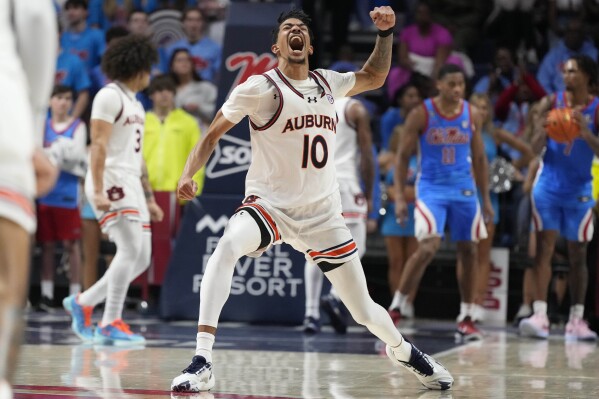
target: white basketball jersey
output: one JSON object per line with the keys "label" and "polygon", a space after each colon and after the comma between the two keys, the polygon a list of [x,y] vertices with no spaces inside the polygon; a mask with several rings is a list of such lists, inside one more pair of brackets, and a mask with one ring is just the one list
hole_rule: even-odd
{"label": "white basketball jersey", "polygon": [[346,112],[351,104],[357,101],[347,97],[345,97],[337,100],[335,106],[339,120],[337,126],[337,142],[335,154],[335,163],[337,171],[337,175],[338,179],[350,179],[355,181],[359,181],[359,174],[358,172],[360,159],[358,141],[358,134],[356,128],[347,118]]}
{"label": "white basketball jersey", "polygon": [[279,98],[278,108],[268,123],[258,127],[250,118],[252,161],[246,179],[246,196],[255,195],[267,199],[273,206],[281,208],[292,208],[314,203],[338,191],[335,164],[335,156],[337,116],[335,110],[335,100],[328,82],[317,72],[310,72],[310,78],[296,88],[276,67],[262,75],[276,88],[275,98]]}
{"label": "white basketball jersey", "polygon": [[142,155],[142,149],[144,129],[145,111],[141,103],[128,91],[117,83],[110,83],[101,90],[116,90],[119,94],[122,106],[121,110],[114,123],[112,132],[107,147],[105,166],[108,169],[112,169],[118,171],[124,171],[137,176],[141,176]]}

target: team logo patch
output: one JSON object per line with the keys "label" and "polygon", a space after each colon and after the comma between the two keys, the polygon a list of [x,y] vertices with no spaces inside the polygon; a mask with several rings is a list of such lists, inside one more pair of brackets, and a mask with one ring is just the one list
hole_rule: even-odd
{"label": "team logo patch", "polygon": [[107,190],[106,191],[109,200],[112,201],[117,201],[125,197],[124,191],[122,187],[121,187],[114,186]]}
{"label": "team logo patch", "polygon": [[309,97],[308,95],[307,99],[308,103],[315,103],[317,102],[317,98],[316,96],[312,97]]}
{"label": "team logo patch", "polygon": [[332,95],[330,94],[326,94],[326,97],[330,104],[333,104],[334,103],[334,99]]}
{"label": "team logo patch", "polygon": [[466,190],[462,190],[462,194],[465,196],[469,197],[474,195],[474,191],[472,190],[464,189]]}

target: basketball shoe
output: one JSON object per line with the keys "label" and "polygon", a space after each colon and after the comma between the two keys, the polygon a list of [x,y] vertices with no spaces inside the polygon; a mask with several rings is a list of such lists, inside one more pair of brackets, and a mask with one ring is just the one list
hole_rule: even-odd
{"label": "basketball shoe", "polygon": [[591,330],[588,325],[583,319],[577,318],[571,318],[566,325],[565,334],[565,341],[597,341],[597,333]]}
{"label": "basketball shoe", "polygon": [[204,357],[197,355],[193,357],[190,365],[182,371],[182,374],[174,378],[171,385],[171,391],[176,392],[196,392],[207,391],[214,387],[215,383],[215,378],[212,369],[212,363],[206,361]]}
{"label": "basketball shoe", "polygon": [[464,342],[468,342],[480,340],[484,337],[481,332],[476,326],[473,322],[470,316],[466,316],[465,318],[458,323],[457,327],[456,338]]}
{"label": "basketball shoe", "polygon": [[91,322],[91,319],[93,311],[93,306],[83,306],[78,303],[76,294],[66,297],[63,301],[63,306],[67,312],[71,315],[72,319],[71,327],[75,334],[81,338],[84,342],[90,342],[94,340],[94,328]]}
{"label": "basketball shoe", "polygon": [[321,307],[329,317],[332,325],[335,331],[339,334],[345,334],[347,331],[347,316],[342,307],[343,306],[340,300],[329,294],[325,296],[321,299]]}
{"label": "basketball shoe", "polygon": [[519,329],[520,335],[526,337],[530,337],[542,339],[547,339],[549,335],[549,321],[547,315],[542,313],[536,313],[531,316],[527,318],[522,319],[519,324]]}
{"label": "basketball shoe", "polygon": [[315,334],[319,332],[320,330],[320,323],[319,319],[317,319],[311,316],[308,316],[304,318],[303,329],[304,333],[309,334]]}
{"label": "basketball shoe", "polygon": [[131,331],[129,325],[120,319],[118,319],[105,326],[98,325],[94,334],[94,343],[102,345],[113,345],[117,346],[136,345],[144,345],[146,341],[144,337]]}
{"label": "basketball shoe", "polygon": [[392,348],[388,344],[386,347],[386,353],[393,363],[401,366],[412,372],[425,387],[429,389],[440,390],[445,390],[450,389],[454,381],[453,378],[446,368],[430,356],[424,353],[418,349],[412,344],[411,354],[408,362],[398,360]]}

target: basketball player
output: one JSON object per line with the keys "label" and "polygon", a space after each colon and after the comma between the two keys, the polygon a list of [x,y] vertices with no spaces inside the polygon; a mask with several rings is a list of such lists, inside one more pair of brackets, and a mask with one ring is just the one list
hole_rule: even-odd
{"label": "basketball player", "polygon": [[[588,272],[586,262],[587,246],[594,233],[591,165],[594,155],[599,155],[598,120],[599,99],[589,92],[598,82],[597,64],[588,56],[578,55],[567,59],[562,73],[567,91],[555,93],[542,99],[540,103],[541,116],[536,122],[532,145],[535,152],[540,153],[545,149],[531,196],[533,225],[537,235],[537,248],[533,269],[534,288],[533,293],[533,315],[520,321],[519,325],[520,335],[546,339],[549,334],[549,323],[547,315],[547,296],[551,273],[551,261],[558,233],[566,238],[570,265],[569,282],[571,301],[569,320],[566,326],[565,335],[566,340],[581,340],[596,341],[597,334],[590,330],[583,318],[588,279]],[[556,142],[547,136],[543,124],[547,111],[553,108],[567,108],[573,108],[576,122],[580,127],[580,135],[570,143],[564,144]]]}
{"label": "basketball player", "polygon": [[9,383],[16,365],[21,333],[22,311],[28,287],[30,244],[30,235],[35,231],[36,223],[33,202],[34,195],[43,195],[51,189],[58,173],[41,150],[44,120],[54,76],[53,66],[57,55],[56,30],[56,17],[51,0],[0,0],[0,251],[0,398],[12,398]]}
{"label": "basketball player", "polygon": [[420,162],[416,186],[415,232],[419,245],[415,253],[407,260],[399,287],[401,304],[408,300],[408,293],[418,285],[425,270],[438,250],[447,222],[453,240],[457,241],[457,256],[463,266],[462,278],[458,282],[461,299],[461,305],[457,331],[458,337],[466,341],[483,338],[472,320],[475,292],[477,257],[477,242],[487,236],[477,196],[475,180],[482,195],[485,219],[492,220],[494,213],[488,190],[488,167],[481,135],[482,121],[476,110],[464,99],[465,81],[464,72],[457,66],[447,63],[439,72],[437,82],[438,96],[425,100],[424,105],[411,111],[406,122],[398,156],[396,179],[396,215],[400,223],[406,223],[408,210],[404,195],[409,161],[417,145],[419,146]]}
{"label": "basketball player", "polygon": [[[102,70],[112,82],[100,90],[93,101],[91,119],[90,167],[85,182],[85,191],[102,229],[116,245],[116,254],[106,273],[98,282],[81,294],[64,298],[63,305],[72,317],[72,329],[82,340],[111,345],[142,344],[146,341],[141,335],[134,334],[122,319],[122,311],[129,283],[149,266],[151,253],[151,235],[149,221],[162,220],[162,212],[155,201],[146,176],[142,176],[142,149],[145,115],[142,105],[135,97],[136,93],[148,86],[151,67],[157,58],[157,53],[149,39],[141,36],[132,35],[118,40],[107,50],[102,59]],[[91,316],[94,306],[106,299],[102,320],[94,331],[91,323]]]}
{"label": "basketball player", "polygon": [[454,380],[445,368],[405,340],[394,326],[386,311],[370,299],[356,245],[343,218],[335,165],[336,116],[334,103],[346,95],[350,96],[382,86],[390,68],[395,17],[391,7],[377,7],[369,14],[379,31],[373,52],[361,71],[342,74],[328,70],[309,71],[308,57],[313,51],[309,17],[300,9],[281,14],[273,33],[271,50],[278,58],[278,67],[264,74],[251,77],[235,89],[216,116],[203,140],[198,143],[189,157],[178,187],[179,199],[193,199],[197,190],[192,177],[207,161],[221,136],[248,115],[250,120],[252,160],[246,179],[246,199],[230,220],[224,234],[208,262],[201,286],[199,320],[196,351],[191,363],[172,383],[171,390],[182,392],[197,392],[211,389],[216,384],[212,368],[212,350],[220,313],[229,294],[235,263],[243,255],[258,256],[272,245],[284,241],[303,253],[324,272],[355,320],[368,328],[387,345],[387,354],[397,364],[406,367],[429,389],[449,389]]}
{"label": "basketball player", "polygon": [[[334,161],[337,171],[337,180],[339,184],[343,217],[357,246],[359,257],[362,258],[366,249],[366,221],[368,212],[372,207],[372,192],[374,181],[374,162],[371,150],[372,146],[370,120],[367,110],[359,101],[348,97],[344,97],[335,101],[335,109],[339,119],[336,125],[337,135]],[[323,277],[321,270],[312,263],[306,261],[305,268],[305,309],[304,332],[309,333],[317,333],[320,329],[320,315],[319,308]],[[337,333],[344,334],[347,329],[346,315],[341,306],[336,290],[332,286],[329,294],[322,299],[323,308],[330,318],[333,327]],[[365,188],[363,193],[360,183],[360,176]]]}

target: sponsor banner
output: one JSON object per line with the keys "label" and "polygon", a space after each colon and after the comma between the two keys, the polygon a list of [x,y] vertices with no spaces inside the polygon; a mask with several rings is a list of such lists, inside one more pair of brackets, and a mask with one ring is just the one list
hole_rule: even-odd
{"label": "sponsor banner", "polygon": [[[277,19],[280,13],[291,9],[293,1],[287,3],[254,3],[232,2],[227,20],[223,53],[223,60],[220,72],[219,88],[217,107],[220,108],[234,87],[246,81],[250,76],[264,73],[277,65],[277,61],[271,50],[271,31],[276,24]],[[246,117],[222,137],[206,167],[206,174],[203,193],[240,194],[244,192],[245,177],[251,160],[249,129],[249,123]]]}
{"label": "sponsor banner", "polygon": [[509,266],[509,249],[505,248],[492,248],[490,257],[491,261],[491,267],[488,284],[487,292],[483,303],[485,310],[485,323],[492,325],[505,325],[507,318],[507,313]]}
{"label": "sponsor banner", "polygon": [[[269,322],[300,324],[303,318],[305,297],[303,279],[305,257],[285,243],[273,247],[258,259],[243,257],[236,264],[229,298],[223,309],[220,321]],[[186,205],[176,245],[172,254],[161,291],[161,316],[170,319],[188,319],[197,320],[200,294],[200,287],[208,261],[225,229],[229,218],[241,203],[243,197],[204,194]]]}

